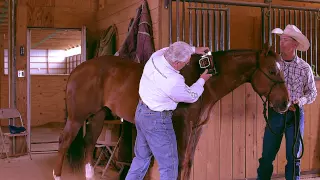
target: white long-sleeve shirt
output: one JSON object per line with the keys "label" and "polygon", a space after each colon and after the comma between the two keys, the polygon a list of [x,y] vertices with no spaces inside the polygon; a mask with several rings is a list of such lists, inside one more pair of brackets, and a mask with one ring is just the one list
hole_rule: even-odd
{"label": "white long-sleeve shirt", "polygon": [[186,85],[184,77],[167,62],[163,55],[164,51],[168,48],[164,48],[157,51],[153,54],[145,65],[139,86],[139,94],[142,100],[150,109],[155,111],[174,110],[179,102],[192,103],[198,100],[204,90],[205,79],[200,78],[190,87]]}

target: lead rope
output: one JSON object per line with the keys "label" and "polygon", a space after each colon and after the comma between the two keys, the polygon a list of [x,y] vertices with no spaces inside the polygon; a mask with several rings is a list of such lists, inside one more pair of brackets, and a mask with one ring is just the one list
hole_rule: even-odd
{"label": "lead rope", "polygon": [[[298,106],[296,104],[295,106],[296,110],[294,112],[294,142],[292,146],[292,155],[294,160],[293,161],[293,180],[295,180],[296,174],[296,163],[303,157],[304,151],[304,144],[303,139],[301,134],[300,123],[300,111]],[[267,125],[269,129],[273,134],[278,136],[282,136],[287,127],[286,128],[287,122],[287,111],[284,115],[284,127],[283,132],[279,135],[274,132],[271,127],[268,121],[268,119],[266,115],[266,105],[267,101],[265,101],[261,98],[264,103],[264,107],[263,114],[265,118]],[[295,153],[296,145],[299,144],[299,138],[301,141],[301,153],[299,157],[298,154],[300,149],[300,145],[299,145],[297,154],[296,151]],[[298,119],[297,117],[298,115]],[[268,106],[269,108],[269,105]]]}
{"label": "lead rope", "polygon": [[[294,163],[293,170],[293,180],[295,180],[296,174],[296,164],[302,157],[304,153],[304,146],[303,139],[301,134],[300,123],[300,110],[298,106],[299,105],[295,105],[296,110],[294,114],[294,143],[292,149],[292,154],[294,159],[293,162]],[[299,144],[299,137],[301,141],[301,155],[298,157],[296,154],[298,154],[300,149],[300,145],[299,145],[297,153],[295,153],[296,145]]]}

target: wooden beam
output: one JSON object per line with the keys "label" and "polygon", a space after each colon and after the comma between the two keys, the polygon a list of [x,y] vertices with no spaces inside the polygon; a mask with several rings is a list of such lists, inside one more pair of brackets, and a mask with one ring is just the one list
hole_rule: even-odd
{"label": "wooden beam", "polygon": [[0,1],[0,7],[4,7],[8,6],[6,2],[4,1]]}
{"label": "wooden beam", "polygon": [[298,2],[312,3],[320,3],[320,0],[286,0],[284,1]]}
{"label": "wooden beam", "polygon": [[[16,95],[16,55],[15,51],[16,45],[16,35],[15,31],[16,27],[16,0],[9,0],[9,37],[8,41],[9,49],[8,47],[9,65],[9,71],[8,75],[9,79],[9,107],[12,108],[17,108]],[[16,147],[15,149],[16,143],[14,138],[13,140],[12,146],[13,152],[14,155]],[[14,126],[16,122],[12,121],[9,121],[9,124]],[[0,25],[0,26],[4,26],[2,25]]]}

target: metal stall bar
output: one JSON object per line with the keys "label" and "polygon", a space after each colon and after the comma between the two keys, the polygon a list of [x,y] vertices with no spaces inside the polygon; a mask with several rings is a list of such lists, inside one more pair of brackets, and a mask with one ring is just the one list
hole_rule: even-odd
{"label": "metal stall bar", "polygon": [[[279,10],[278,17],[279,23],[278,27],[282,28],[283,29],[285,28],[287,24],[291,24],[294,23],[304,34],[309,40],[310,42],[310,46],[309,50],[305,52],[297,51],[297,54],[309,64],[314,69],[314,73],[315,77],[318,73],[317,72],[318,68],[316,67],[317,65],[318,58],[315,52],[317,51],[317,46],[316,49],[314,43],[318,42],[313,38],[317,36],[317,29],[316,24],[318,20],[313,20],[314,16],[319,12],[312,12],[312,10],[305,10],[303,7],[303,10],[294,10],[286,9],[282,8],[284,9]],[[266,27],[265,16],[267,16],[267,18],[273,18],[274,29],[276,27],[275,18],[277,18],[275,15],[271,16],[266,13],[265,14],[266,8],[261,8],[262,22],[261,27],[262,25],[262,42],[265,43],[265,37],[266,33],[271,34],[270,21],[270,19],[268,19],[269,28],[268,28],[267,32],[265,32]],[[272,44],[273,42],[276,47],[276,35],[274,35],[274,38],[271,38]],[[298,25],[298,20],[297,13],[299,13],[299,23]],[[281,23],[281,17],[283,17],[283,23]],[[283,14],[281,14],[281,11],[283,11]],[[275,9],[272,10],[275,11]],[[317,63],[316,65],[314,64]]]}
{"label": "metal stall bar", "polygon": [[[192,12],[190,8],[188,10],[189,14],[189,44],[192,45],[193,45],[193,41],[192,36],[190,36],[193,32],[192,29]],[[190,4],[190,0],[189,0],[189,3],[188,3],[190,7],[191,2]]]}
{"label": "metal stall bar", "polygon": [[179,13],[180,13],[179,3],[180,5],[180,0],[176,0],[176,19],[177,23],[176,24],[177,30],[176,34],[177,32],[177,41],[180,41],[180,17],[179,19],[180,15]]}
{"label": "metal stall bar", "polygon": [[[249,2],[232,1],[228,0],[204,0],[206,1],[200,0],[193,0],[193,2],[199,2],[213,4],[233,5],[238,6],[256,7],[265,8],[269,7],[269,3],[265,3]],[[291,6],[279,5],[273,5],[271,4],[270,8],[283,9],[300,10],[314,11],[318,12],[320,10],[316,8],[300,7]],[[175,1],[177,0],[173,0],[171,1]]]}
{"label": "metal stall bar", "polygon": [[292,20],[291,15],[291,10],[288,10],[289,18],[288,16],[289,20],[288,18],[288,24],[291,24],[291,18]]}
{"label": "metal stall bar", "polygon": [[[211,24],[212,20],[212,11],[207,11],[208,13],[208,25],[209,25],[208,29],[209,43],[209,47],[210,51],[213,51],[212,38],[212,22]],[[208,6],[209,8],[209,3]]]}
{"label": "metal stall bar", "polygon": [[[201,6],[203,7],[189,7],[187,8],[189,12],[193,11],[193,9],[196,15],[198,10],[199,11],[203,12],[203,14],[207,14],[208,18],[207,17],[208,21],[204,21],[206,16],[200,16],[196,17],[195,21],[202,22],[202,37],[203,45],[207,45],[206,40],[208,37],[209,47],[212,52],[213,51],[213,47],[212,42],[213,42],[212,31],[212,16],[210,15],[214,14],[214,24],[215,28],[214,33],[215,34],[214,38],[215,46],[214,51],[229,49],[230,49],[230,10],[227,8],[215,8],[205,7]],[[190,44],[192,44],[190,39],[193,39],[192,35],[192,19],[190,14],[189,19],[189,27],[190,31],[189,34]],[[201,45],[200,44],[200,40],[198,38],[200,35],[200,31],[196,30],[197,42],[197,46]],[[219,13],[219,20],[217,20],[217,13]],[[220,23],[220,30],[219,28],[219,24],[217,23]],[[199,20],[199,17],[203,18]],[[209,32],[206,34],[207,30]],[[208,23],[207,25],[205,24]]]}
{"label": "metal stall bar", "polygon": [[[273,9],[273,27],[276,27],[277,26],[276,21],[276,9]],[[277,36],[274,36],[274,51],[277,51]]]}
{"label": "metal stall bar", "polygon": [[309,18],[310,23],[309,32],[310,30],[309,34],[310,32],[309,42],[310,40],[310,65],[313,66],[313,47],[312,49],[313,45],[313,42],[312,37],[313,39],[312,33],[313,35],[312,26],[312,13],[310,10],[309,15],[310,20]]}
{"label": "metal stall bar", "polygon": [[[307,11],[304,11],[304,16],[305,20],[304,24],[305,26],[304,33],[306,37],[308,37],[307,24],[308,24],[307,21]],[[306,50],[305,55],[305,59],[304,59],[308,64],[308,53]]]}
{"label": "metal stall bar", "polygon": [[185,0],[183,0],[183,4],[182,7],[183,5],[182,10],[182,41],[185,41]]}
{"label": "metal stall bar", "polygon": [[[206,41],[205,38],[206,40],[206,35],[205,31],[206,27],[205,24],[206,26],[205,19],[205,12],[202,8],[201,12],[202,16],[202,27],[201,25],[202,31],[202,46],[205,47],[206,45]],[[203,4],[201,4],[201,7],[203,7]]]}
{"label": "metal stall bar", "polygon": [[[268,3],[244,2],[225,0],[193,0],[192,2],[196,4],[199,3],[215,4],[215,8],[218,5],[233,5],[238,6],[257,7],[261,8],[262,25],[261,23],[262,31],[262,43],[266,43],[266,36],[268,33],[268,40],[270,44],[275,42],[275,48],[279,49],[279,42],[277,47],[277,37],[272,38],[273,34],[270,32],[272,28],[278,27],[284,29],[287,23],[294,23],[303,31],[305,35],[311,38],[312,47],[307,51],[311,52],[298,52],[302,58],[313,66],[313,63],[317,63],[317,54],[312,52],[317,50],[314,44],[318,42],[312,39],[317,36],[317,31],[311,30],[314,23],[314,28],[316,28],[317,24],[319,9],[315,8],[301,7],[288,6],[280,5],[275,5]],[[224,22],[228,21],[228,16],[224,12],[219,10],[213,11],[213,15],[214,27],[210,24],[211,20],[211,16],[208,10],[208,21],[204,20],[205,9],[201,9],[202,15],[199,16],[199,10],[194,9],[196,22],[194,22],[191,17],[193,11],[189,9],[189,33],[192,37],[189,37],[190,44],[194,45],[193,44],[193,35],[192,31],[194,27],[196,38],[196,45],[199,46],[200,44],[200,35],[202,32],[202,44],[209,44],[209,47],[215,51],[220,50],[224,50],[225,43],[224,41],[227,35],[228,38],[228,33],[229,32],[225,33],[227,27],[229,26]],[[266,21],[265,16],[266,8],[273,13],[269,14],[267,22],[268,22],[268,29],[266,26]],[[313,16],[312,12],[314,12],[317,18],[313,20],[312,17]],[[308,13],[310,17],[310,26],[307,21],[308,17]],[[199,30],[201,21],[203,25],[201,31]],[[170,18],[170,23],[172,23],[172,15],[169,14]],[[209,36],[209,41],[210,42],[206,43],[207,38],[204,37]],[[211,44],[210,40],[214,41],[214,48]],[[172,33],[170,29],[170,38],[172,41]],[[274,18],[278,18],[279,23],[277,27],[277,20]],[[208,29],[208,33],[205,33],[205,29]],[[176,0],[170,0],[169,3],[173,1],[178,1]],[[276,8],[279,11],[276,14]],[[208,22],[208,27],[206,26],[206,22]],[[296,24],[300,22],[300,28],[298,24]],[[212,29],[214,34],[212,37]],[[195,23],[196,26],[192,25]],[[172,13],[170,10],[169,13]]]}
{"label": "metal stall bar", "polygon": [[219,47],[219,43],[218,42],[219,37],[218,30],[219,32],[218,22],[218,18],[217,20],[218,15],[218,11],[213,11],[214,15],[214,28],[215,26],[214,31],[214,42],[215,46],[214,51],[218,51]]}
{"label": "metal stall bar", "polygon": [[294,10],[294,24],[298,25],[297,24],[297,17],[296,10]]}
{"label": "metal stall bar", "polygon": [[[300,23],[300,27],[299,27],[301,30],[302,32],[302,11],[299,11]],[[303,53],[302,55],[302,51],[300,51],[300,57],[302,57]]]}
{"label": "metal stall bar", "polygon": [[261,32],[262,42],[262,46],[264,44],[266,40],[265,37],[265,14],[264,16],[265,13],[264,8],[261,8],[261,22],[262,20],[261,27]]}
{"label": "metal stall bar", "polygon": [[315,35],[315,47],[314,45],[315,53],[315,76],[318,76],[318,66],[316,65],[318,65],[317,61],[318,63],[318,43],[317,45],[318,41],[318,21],[319,15],[316,11],[314,14],[314,19]]}
{"label": "metal stall bar", "polygon": [[[282,18],[281,20],[281,14],[282,10],[280,9],[277,11],[280,13],[278,13],[279,27],[281,27],[282,21],[281,22]],[[280,37],[279,40],[278,52],[280,52]]]}
{"label": "metal stall bar", "polygon": [[168,4],[169,10],[169,44],[172,44],[172,0],[169,0]]}
{"label": "metal stall bar", "polygon": [[176,36],[177,41],[180,41],[180,17],[179,19],[180,15],[179,13],[180,13],[179,9],[180,11],[179,7],[179,3],[180,5],[179,0],[176,0],[176,34],[177,38]]}
{"label": "metal stall bar", "polygon": [[227,9],[226,14],[226,27],[227,31],[226,33],[228,34],[226,34],[227,48],[226,46],[227,50],[230,50],[231,45],[230,40],[230,9]]}
{"label": "metal stall bar", "polygon": [[[197,9],[193,9],[195,10],[195,20],[196,28],[195,26],[196,30],[196,46],[199,47],[199,20],[198,13]],[[197,7],[197,3],[195,3],[195,7]]]}
{"label": "metal stall bar", "polygon": [[220,12],[220,50],[225,50],[224,44],[225,45],[224,41],[225,29],[224,18],[223,13],[225,12],[221,11]]}
{"label": "metal stall bar", "polygon": [[271,25],[272,19],[272,12],[271,14],[272,10],[273,9],[268,9],[268,40],[270,47],[272,44],[272,37],[271,32],[272,28],[271,30],[272,27],[272,23]]}

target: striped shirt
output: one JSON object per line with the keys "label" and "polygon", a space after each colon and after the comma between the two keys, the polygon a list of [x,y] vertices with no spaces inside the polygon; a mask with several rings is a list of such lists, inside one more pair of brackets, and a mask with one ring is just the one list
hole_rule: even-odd
{"label": "striped shirt", "polygon": [[295,58],[291,61],[286,61],[282,60],[280,63],[281,68],[284,74],[285,81],[290,95],[290,99],[292,102],[298,99],[299,105],[301,108],[303,105],[312,103],[315,99],[317,95],[317,91],[316,87],[313,73],[309,64],[302,59],[297,56],[295,56]]}

